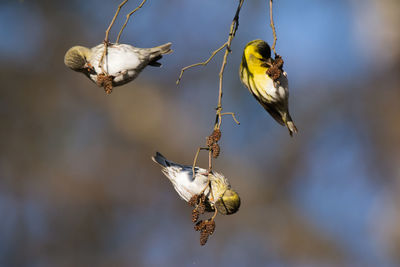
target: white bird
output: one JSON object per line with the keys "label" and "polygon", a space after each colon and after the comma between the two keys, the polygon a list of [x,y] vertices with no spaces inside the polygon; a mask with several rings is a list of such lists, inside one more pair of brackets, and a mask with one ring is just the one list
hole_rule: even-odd
{"label": "white bird", "polygon": [[111,43],[107,45],[107,52],[103,59],[103,64],[99,64],[105,48],[105,44],[101,44],[90,49],[82,46],[74,46],[67,51],[64,58],[65,65],[75,71],[83,73],[98,85],[102,86],[101,74],[110,78],[113,87],[123,85],[135,79],[139,74],[147,65],[160,67],[162,65],[157,61],[162,58],[162,55],[171,53],[171,42],[157,47],[149,48],[139,48],[126,44],[113,44]]}
{"label": "white bird", "polygon": [[[152,160],[162,166],[162,172],[172,183],[179,196],[187,202],[195,195],[200,194],[205,187],[204,194],[206,197],[206,206],[209,212],[210,211],[214,210],[214,206],[221,214],[228,215],[237,212],[240,206],[240,197],[236,192],[232,190],[228,180],[223,175],[216,172],[212,172],[207,177],[207,170],[195,166],[195,174],[193,179],[192,166],[178,164],[167,160],[164,156],[157,152]],[[207,187],[208,177],[210,180],[212,191],[211,193],[208,186]]]}

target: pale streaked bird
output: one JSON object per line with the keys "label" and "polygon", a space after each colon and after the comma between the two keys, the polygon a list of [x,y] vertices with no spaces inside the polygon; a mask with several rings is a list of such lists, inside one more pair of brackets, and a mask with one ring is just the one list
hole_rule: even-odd
{"label": "pale streaked bird", "polygon": [[[208,179],[207,174],[207,170],[197,167],[195,167],[195,174],[193,178],[192,166],[178,164],[167,160],[164,156],[157,152],[153,158],[152,156],[153,161],[162,166],[162,172],[172,183],[179,196],[187,202],[195,195],[200,194],[203,189],[207,186]],[[236,213],[240,206],[240,197],[236,192],[232,190],[228,180],[223,175],[216,172],[211,172],[209,176],[212,190],[212,194],[211,194],[208,186],[204,193],[206,197],[206,209],[209,211],[213,211],[214,207],[221,213],[225,215]]]}
{"label": "pale streaked bird", "polygon": [[279,78],[275,81],[267,75],[267,71],[272,65],[274,61],[271,57],[271,50],[268,44],[262,40],[253,40],[247,44],[245,48],[244,48],[242,60],[240,67],[240,78],[242,82],[249,90],[258,101],[273,118],[280,124],[287,127],[291,136],[295,133],[297,133],[297,129],[289,113],[288,106],[288,100],[289,94],[287,73],[282,70],[282,73]]}
{"label": "pale streaked bird", "polygon": [[[167,43],[158,47],[148,48],[139,48],[126,44],[115,44],[109,43],[107,50],[107,54],[104,58],[103,63],[103,67],[107,74],[112,77],[112,87],[123,85],[135,79],[138,75],[147,65],[160,67],[162,65],[157,61],[162,58],[162,55],[171,53],[173,51],[170,49],[171,43]],[[99,64],[101,58],[105,48],[104,43],[92,48],[80,46],[74,46],[67,51],[64,58],[65,65],[75,71],[84,73],[89,78],[96,83],[98,82],[98,75],[103,72]]]}

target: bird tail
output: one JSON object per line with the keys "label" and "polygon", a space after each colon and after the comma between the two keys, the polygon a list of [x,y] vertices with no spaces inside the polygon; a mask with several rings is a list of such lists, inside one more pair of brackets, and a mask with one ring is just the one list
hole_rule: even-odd
{"label": "bird tail", "polygon": [[287,127],[289,131],[290,136],[292,137],[293,135],[293,133],[297,133],[298,132],[297,128],[294,123],[289,113],[286,113],[286,118],[284,120]]}
{"label": "bird tail", "polygon": [[160,165],[164,167],[169,167],[171,165],[169,161],[165,160],[167,159],[161,154],[162,153],[156,152],[156,155],[152,157],[152,160]]}
{"label": "bird tail", "polygon": [[266,104],[267,103],[260,102],[266,110],[275,120],[277,122],[283,126],[285,126],[288,128],[290,136],[292,137],[293,133],[297,133],[298,131],[288,111],[284,112],[281,111],[274,106]]}
{"label": "bird tail", "polygon": [[171,46],[173,44],[169,42],[169,43],[164,44],[160,46],[152,48],[155,50],[157,50],[162,54],[169,54],[173,52],[174,51],[170,48]]}
{"label": "bird tail", "polygon": [[171,53],[174,51],[170,48],[172,44],[171,42],[155,47],[149,49],[150,51],[150,63],[147,65],[159,67],[162,65],[160,64],[162,63],[156,62],[162,58],[162,55]]}

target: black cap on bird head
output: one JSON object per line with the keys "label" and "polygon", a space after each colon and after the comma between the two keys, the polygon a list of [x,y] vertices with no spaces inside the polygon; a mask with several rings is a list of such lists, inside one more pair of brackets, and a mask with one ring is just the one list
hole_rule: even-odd
{"label": "black cap on bird head", "polygon": [[250,42],[246,45],[246,49],[248,47],[253,47],[255,51],[255,52],[259,53],[262,57],[266,59],[271,57],[271,51],[270,47],[267,42],[259,39],[258,40],[254,40]]}
{"label": "black cap on bird head", "polygon": [[224,215],[228,215],[233,214],[237,212],[240,206],[240,198],[238,194],[234,191],[230,189],[228,189],[228,191],[227,189],[221,198],[220,198],[215,202],[215,206],[218,211]]}

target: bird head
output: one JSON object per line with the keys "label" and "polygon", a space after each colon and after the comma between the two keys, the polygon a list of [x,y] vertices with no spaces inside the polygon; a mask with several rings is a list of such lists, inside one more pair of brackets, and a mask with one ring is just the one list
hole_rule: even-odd
{"label": "bird head", "polygon": [[225,215],[228,215],[233,214],[237,212],[240,206],[240,198],[238,194],[234,191],[230,189],[227,189],[221,197],[215,202],[215,206],[218,211],[219,212]]}
{"label": "bird head", "polygon": [[91,54],[91,50],[89,48],[81,46],[74,46],[67,51],[65,55],[64,60],[65,65],[75,71],[82,71],[86,70],[89,66],[87,61]]}
{"label": "bird head", "polygon": [[253,40],[247,44],[244,50],[244,57],[247,59],[254,57],[261,60],[261,59],[265,60],[270,58],[271,56],[271,51],[270,47],[267,42],[266,42],[262,40]]}

